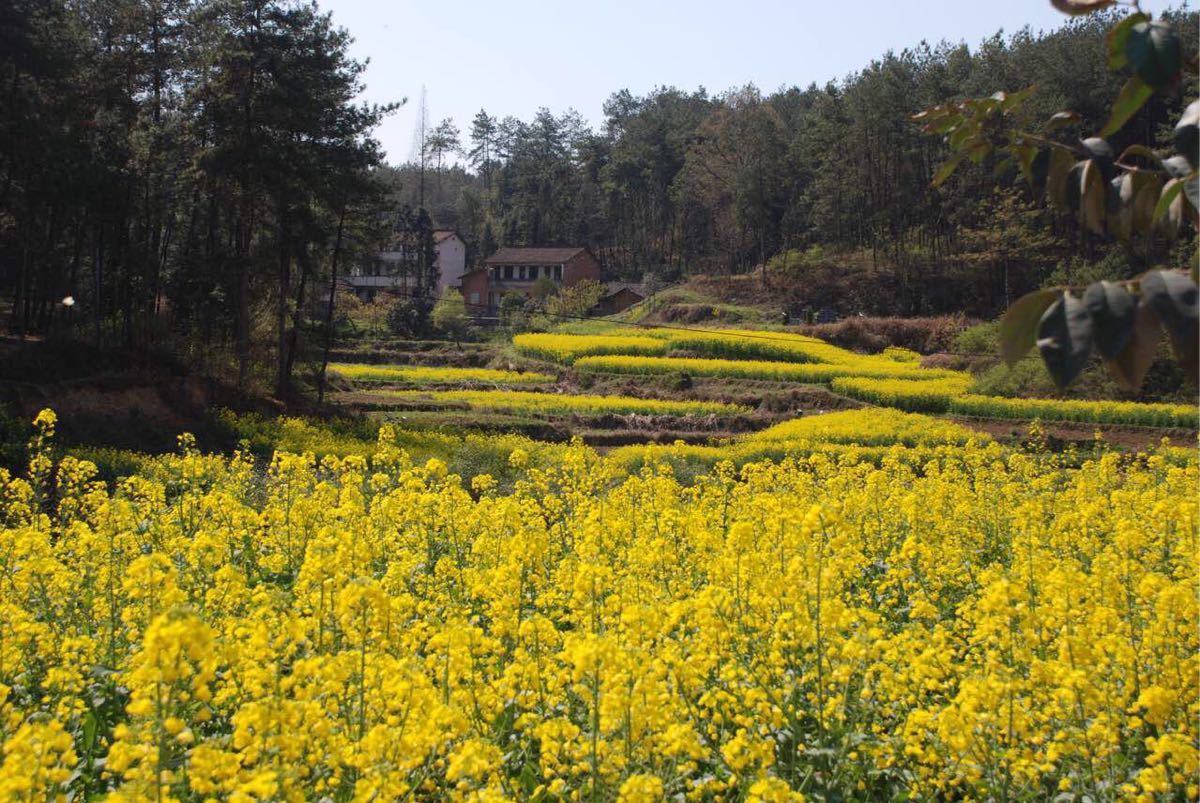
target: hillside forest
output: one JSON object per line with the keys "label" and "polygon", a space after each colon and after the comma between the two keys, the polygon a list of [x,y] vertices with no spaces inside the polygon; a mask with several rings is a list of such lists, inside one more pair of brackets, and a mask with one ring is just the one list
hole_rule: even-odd
{"label": "hillside forest", "polygon": [[[930,180],[948,153],[941,138],[924,134],[912,116],[947,100],[1036,87],[1022,111],[1033,121],[1070,108],[1080,138],[1102,127],[1122,82],[1104,63],[1105,35],[1117,17],[1102,13],[1069,20],[1056,30],[1000,32],[980,43],[919,43],[884,55],[848,76],[768,91],[750,85],[722,91],[660,87],[643,96],[619,89],[605,102],[603,122],[592,128],[577,112],[542,110],[528,121],[482,110],[471,120],[430,122],[410,163],[388,164],[371,131],[392,108],[357,101],[366,68],[349,55],[350,35],[317,6],[276,0],[99,0],[81,3],[16,0],[0,8],[0,70],[0,290],[11,305],[9,328],[20,335],[72,328],[103,346],[169,343],[182,353],[227,354],[240,379],[261,368],[285,389],[308,336],[327,324],[322,306],[337,271],[368,257],[399,229],[457,228],[473,262],[502,245],[583,244],[595,251],[610,277],[661,285],[698,275],[749,276],[749,284],[786,302],[831,306],[841,314],[926,315],[953,312],[991,319],[1023,292],[1045,284],[1129,277],[1153,266],[1182,264],[1194,233],[1185,228],[1181,241],[1159,232],[1122,242],[1090,233],[1028,192],[1015,169],[989,159],[962,167],[952,180],[934,188]],[[1111,141],[1117,151],[1134,142],[1162,146],[1196,86],[1187,70],[1177,93],[1154,96]],[[1167,11],[1191,58],[1196,57],[1197,13]]]}

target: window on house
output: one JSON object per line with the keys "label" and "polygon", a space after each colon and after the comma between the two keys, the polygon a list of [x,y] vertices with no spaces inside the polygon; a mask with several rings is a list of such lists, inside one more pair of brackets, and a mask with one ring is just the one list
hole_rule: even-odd
{"label": "window on house", "polygon": [[514,273],[514,265],[505,265],[504,268],[504,278],[509,280],[513,279]]}
{"label": "window on house", "polygon": [[554,276],[552,277],[556,280],[562,281],[563,275],[563,266],[560,264],[553,267]]}
{"label": "window on house", "polygon": [[477,305],[479,302],[480,294],[477,292],[471,292],[470,295],[470,303],[473,305]]}

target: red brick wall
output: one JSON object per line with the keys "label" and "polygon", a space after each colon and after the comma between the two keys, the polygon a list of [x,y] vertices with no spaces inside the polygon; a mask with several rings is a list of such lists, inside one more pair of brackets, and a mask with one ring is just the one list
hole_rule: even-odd
{"label": "red brick wall", "polygon": [[[468,314],[482,315],[488,303],[489,279],[487,270],[479,270],[464,275],[462,281],[462,291]],[[473,298],[474,293],[478,293],[477,297]]]}
{"label": "red brick wall", "polygon": [[622,288],[617,292],[602,299],[597,306],[599,314],[606,315],[615,314],[625,310],[644,299],[639,295],[626,288]]}
{"label": "red brick wall", "polygon": [[588,250],[584,250],[565,263],[563,281],[564,285],[570,286],[586,278],[601,281],[601,267],[599,262]]}

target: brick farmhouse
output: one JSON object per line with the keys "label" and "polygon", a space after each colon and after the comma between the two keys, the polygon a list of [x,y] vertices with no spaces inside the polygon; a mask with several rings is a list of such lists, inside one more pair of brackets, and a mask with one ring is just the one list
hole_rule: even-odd
{"label": "brick farmhouse", "polygon": [[536,283],[544,279],[559,287],[571,286],[585,279],[601,280],[601,264],[587,247],[503,247],[486,260],[483,266],[463,274],[461,288],[469,313],[476,315],[495,315],[504,296],[515,293],[529,298]]}

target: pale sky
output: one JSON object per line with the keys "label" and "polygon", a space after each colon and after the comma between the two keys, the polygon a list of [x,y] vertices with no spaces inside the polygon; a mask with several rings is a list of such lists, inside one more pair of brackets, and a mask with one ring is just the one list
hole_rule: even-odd
{"label": "pale sky", "polygon": [[767,93],[782,86],[819,84],[848,75],[888,51],[944,39],[973,45],[1000,29],[1010,34],[1029,24],[1034,30],[1056,28],[1067,19],[1043,0],[863,0],[856,2],[815,2],[808,0],[599,0],[589,3],[542,0],[391,0],[318,0],[356,38],[351,50],[358,59],[369,58],[364,99],[379,103],[409,97],[408,105],[387,119],[376,133],[394,164],[408,160],[421,87],[426,88],[430,124],[452,116],[466,139],[471,119],[481,107],[499,118],[511,115],[527,120],[543,105],[558,114],[572,107],[594,126],[603,121],[602,104],[614,92],[625,87],[638,96],[661,84],[690,91],[702,85],[714,94],[752,82]]}

